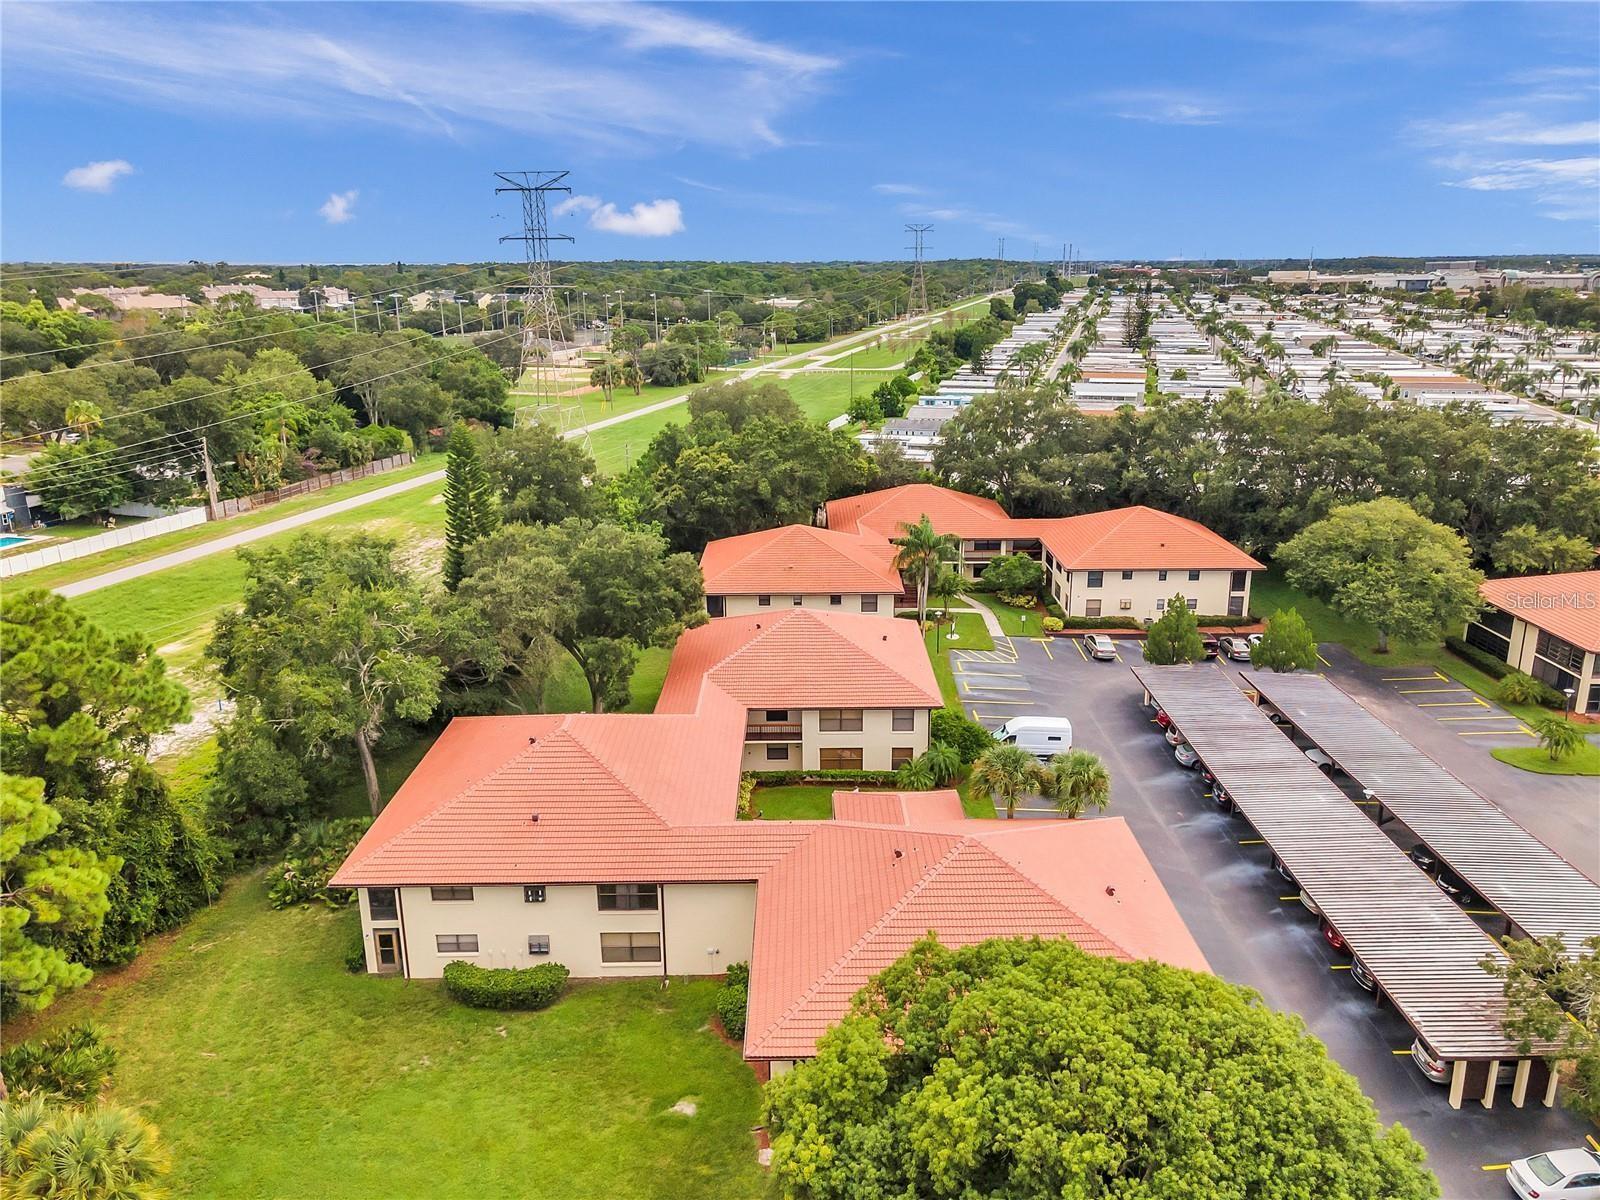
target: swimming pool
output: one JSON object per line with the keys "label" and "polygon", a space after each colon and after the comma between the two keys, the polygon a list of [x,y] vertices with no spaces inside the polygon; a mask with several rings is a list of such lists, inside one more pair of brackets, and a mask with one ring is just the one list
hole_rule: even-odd
{"label": "swimming pool", "polygon": [[26,544],[30,539],[24,536],[8,535],[0,535],[0,549],[6,549]]}

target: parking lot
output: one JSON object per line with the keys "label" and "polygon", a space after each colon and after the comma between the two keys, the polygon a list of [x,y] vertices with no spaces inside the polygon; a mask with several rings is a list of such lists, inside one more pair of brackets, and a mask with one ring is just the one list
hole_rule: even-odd
{"label": "parking lot", "polygon": [[[1073,722],[1074,744],[1101,755],[1113,779],[1111,813],[1127,819],[1211,965],[1221,977],[1257,989],[1273,1008],[1296,1013],[1342,1065],[1356,1074],[1386,1122],[1400,1121],[1426,1146],[1447,1200],[1509,1195],[1501,1170],[1485,1170],[1526,1154],[1583,1143],[1586,1124],[1562,1109],[1512,1108],[1505,1088],[1491,1111],[1473,1103],[1456,1112],[1448,1106],[1445,1088],[1427,1082],[1406,1054],[1413,1034],[1392,1007],[1378,1005],[1349,979],[1349,959],[1329,950],[1312,918],[1273,869],[1271,855],[1244,820],[1217,810],[1199,773],[1180,768],[1141,700],[1141,689],[1126,665],[1142,658],[1139,641],[1118,640],[1119,661],[1090,661],[1070,639],[1011,641],[952,663],[968,711],[991,728],[1014,714],[1065,716]],[[1463,743],[1422,716],[1459,756]],[[1408,738],[1413,732],[1382,714]],[[1473,754],[1497,766],[1485,751]]]}

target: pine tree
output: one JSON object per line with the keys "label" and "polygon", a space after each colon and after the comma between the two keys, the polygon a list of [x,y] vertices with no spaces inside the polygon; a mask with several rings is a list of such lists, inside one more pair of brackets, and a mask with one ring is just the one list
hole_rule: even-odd
{"label": "pine tree", "polygon": [[1204,657],[1204,646],[1199,634],[1196,616],[1189,610],[1187,600],[1180,594],[1175,594],[1168,602],[1165,614],[1149,627],[1144,650],[1146,662],[1159,665],[1196,662]]}
{"label": "pine tree", "polygon": [[498,527],[498,510],[490,483],[475,442],[465,422],[458,421],[452,429],[446,445],[447,461],[444,495],[446,530],[444,577],[446,588],[453,593],[463,577],[465,553],[468,547]]}
{"label": "pine tree", "polygon": [[1267,621],[1261,641],[1252,649],[1251,656],[1252,667],[1258,668],[1265,667],[1279,673],[1299,670],[1314,670],[1317,664],[1317,649],[1315,640],[1308,625],[1293,607],[1273,614]]}

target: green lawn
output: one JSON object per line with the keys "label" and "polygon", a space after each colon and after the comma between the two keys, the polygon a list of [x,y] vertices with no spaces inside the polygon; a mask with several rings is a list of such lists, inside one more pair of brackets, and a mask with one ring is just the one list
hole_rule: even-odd
{"label": "green lawn", "polygon": [[1581,749],[1567,759],[1556,761],[1551,759],[1547,751],[1538,746],[1525,746],[1493,749],[1491,753],[1495,759],[1521,769],[1541,774],[1564,775],[1600,776],[1600,746],[1587,740]]}
{"label": "green lawn", "polygon": [[832,794],[835,789],[832,785],[795,785],[788,786],[758,787],[754,794],[754,807],[763,820],[823,820],[833,818]]}
{"label": "green lawn", "polygon": [[283,501],[234,518],[212,522],[111,549],[66,563],[40,569],[16,577],[20,585],[51,588],[232,534],[341,500],[352,498],[443,467],[445,455],[441,454],[422,454],[408,466]]}
{"label": "green lawn", "polygon": [[1003,632],[1009,636],[1040,636],[1042,632],[1041,620],[1045,614],[1038,610],[1026,610],[1002,603],[994,594],[973,591],[967,594],[992,611],[999,619]]}
{"label": "green lawn", "polygon": [[[341,962],[358,926],[354,911],[269,910],[259,875],[238,882],[174,936],[151,945],[130,968],[104,974],[33,1021],[10,1023],[8,1043],[84,1018],[99,1023],[118,1052],[113,1098],[140,1109],[158,1124],[174,1160],[172,1196],[230,1200],[519,1197],[710,1198],[758,1196],[764,1187],[749,1129],[759,1121],[758,1084],[737,1053],[708,1029],[716,981],[677,979],[664,991],[656,979],[581,984],[543,1013],[477,1011],[452,1002],[437,983],[348,974]],[[699,1106],[693,1118],[668,1111],[683,1098]]]}
{"label": "green lawn", "polygon": [[946,707],[965,712],[953,674],[950,658],[950,650],[956,648],[978,650],[993,649],[993,644],[980,615],[969,612],[952,613],[954,632],[958,635],[954,642],[940,635],[947,627],[931,626],[924,634],[924,640]]}

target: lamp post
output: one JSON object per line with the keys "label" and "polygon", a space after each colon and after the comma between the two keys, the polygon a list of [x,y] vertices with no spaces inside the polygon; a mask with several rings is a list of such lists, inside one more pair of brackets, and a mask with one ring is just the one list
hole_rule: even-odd
{"label": "lamp post", "polygon": [[1578,690],[1574,687],[1563,688],[1563,692],[1566,697],[1566,711],[1568,715],[1575,712],[1575,701]]}

